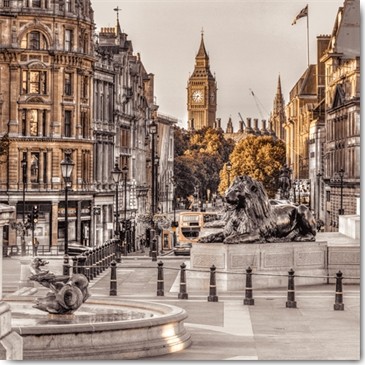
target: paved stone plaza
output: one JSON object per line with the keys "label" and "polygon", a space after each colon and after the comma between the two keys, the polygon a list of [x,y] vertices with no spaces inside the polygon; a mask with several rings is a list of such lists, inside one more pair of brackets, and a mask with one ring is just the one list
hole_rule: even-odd
{"label": "paved stone plaza", "polygon": [[[161,298],[156,296],[157,265],[147,256],[131,256],[124,259],[117,269],[118,287],[118,295],[114,300],[131,299],[172,304],[186,309],[189,315],[185,325],[192,337],[192,345],[184,351],[149,359],[153,360],[336,360],[360,360],[360,285],[344,285],[345,311],[334,311],[333,306],[335,299],[335,285],[296,286],[297,309],[285,308],[287,293],[285,288],[266,290],[254,290],[255,306],[243,306],[244,293],[239,291],[218,292],[219,301],[215,303],[207,301],[208,292],[198,291],[190,292],[187,284],[189,300],[179,300],[175,289],[178,285],[179,279],[178,270],[182,262],[188,262],[187,258],[176,258],[172,256],[160,257],[164,264],[165,295]],[[19,278],[19,258],[5,258],[4,263],[4,299],[14,297]],[[102,275],[92,281],[90,290],[93,298],[109,296],[110,270],[106,270]],[[62,259],[49,257],[49,270],[56,272],[61,270]]]}

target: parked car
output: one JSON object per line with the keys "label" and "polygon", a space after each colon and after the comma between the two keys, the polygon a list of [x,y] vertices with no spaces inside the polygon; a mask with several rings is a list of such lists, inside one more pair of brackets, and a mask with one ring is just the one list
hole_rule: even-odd
{"label": "parked car", "polygon": [[174,249],[174,253],[176,256],[179,255],[183,255],[190,256],[191,249],[192,245],[192,243],[179,243],[181,244],[177,244]]}

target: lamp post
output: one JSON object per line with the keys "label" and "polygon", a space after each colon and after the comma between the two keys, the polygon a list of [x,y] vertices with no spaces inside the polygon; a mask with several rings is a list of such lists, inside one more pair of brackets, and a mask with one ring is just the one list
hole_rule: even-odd
{"label": "lamp post", "polygon": [[152,206],[151,204],[152,212],[152,217],[154,216],[155,212],[155,136],[157,133],[157,124],[153,120],[149,126],[149,132],[152,137],[151,159],[152,168],[151,195],[151,200]]}
{"label": "lamp post", "polygon": [[339,172],[340,180],[340,204],[339,215],[344,215],[343,202],[343,180],[345,171],[342,167]]}
{"label": "lamp post", "polygon": [[122,170],[122,171],[124,178],[124,206],[123,229],[123,253],[126,257],[127,253],[126,241],[127,235],[127,183],[128,167],[125,165]]}
{"label": "lamp post", "polygon": [[116,198],[115,219],[115,229],[114,233],[118,240],[116,251],[116,260],[119,264],[121,262],[120,251],[121,240],[120,227],[119,215],[118,190],[119,185],[122,174],[122,172],[119,167],[117,162],[116,164],[115,162],[115,166],[114,168],[111,172],[113,180],[115,184],[116,189],[116,193],[115,198]]}
{"label": "lamp post", "polygon": [[71,152],[65,152],[65,158],[61,161],[60,166],[61,164],[61,172],[64,179],[65,185],[65,228],[64,243],[64,247],[65,255],[68,255],[68,190],[71,185],[71,176],[74,165],[74,163],[72,159],[71,158]]}
{"label": "lamp post", "polygon": [[232,165],[230,161],[229,160],[226,164],[226,168],[228,177],[228,189],[230,186],[230,174],[232,169]]}
{"label": "lamp post", "polygon": [[23,257],[26,254],[25,239],[25,232],[26,228],[25,217],[25,194],[27,179],[27,161],[25,156],[24,156],[21,162],[22,170],[23,190],[23,206],[22,219],[23,227],[22,225],[21,242],[21,253]]}
{"label": "lamp post", "polygon": [[175,248],[177,239],[176,234],[176,230],[178,226],[178,222],[176,222],[176,186],[177,186],[176,182],[174,178],[172,178],[173,192],[173,222],[172,226],[173,230],[173,248],[174,246]]}
{"label": "lamp post", "polygon": [[154,202],[155,209],[155,213],[158,213],[158,208],[159,198],[158,200],[159,193],[158,174],[158,170],[160,159],[157,153],[154,159],[155,167],[154,166],[155,170],[154,176],[155,178],[155,190],[154,194],[155,204]]}
{"label": "lamp post", "polygon": [[318,183],[317,191],[318,189],[317,196],[317,213],[316,218],[319,219],[320,219],[320,205],[321,187],[321,180],[322,174],[319,170],[317,173],[317,185]]}

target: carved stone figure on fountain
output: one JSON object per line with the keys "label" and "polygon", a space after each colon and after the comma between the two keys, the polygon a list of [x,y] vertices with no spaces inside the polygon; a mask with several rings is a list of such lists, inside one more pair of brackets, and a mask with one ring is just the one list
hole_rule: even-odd
{"label": "carved stone figure on fountain", "polygon": [[66,275],[57,275],[47,270],[42,270],[40,266],[45,266],[48,262],[39,258],[35,258],[31,264],[31,269],[32,275],[29,279],[37,282],[47,288],[51,289],[44,298],[37,298],[34,308],[53,314],[71,314],[77,310],[90,296],[88,289],[89,282],[86,276],[82,274],[74,274],[70,276]]}
{"label": "carved stone figure on fountain", "polygon": [[221,221],[211,223],[206,225],[206,227],[220,228],[217,232],[203,236],[199,240],[199,242],[249,243],[258,242],[279,242],[302,241],[315,241],[316,229],[316,222],[313,215],[307,207],[303,205],[297,207],[290,204],[271,205],[268,197],[263,187],[262,183],[252,179],[251,177],[244,175],[235,178],[233,183],[226,192],[225,199],[227,206],[226,211]]}

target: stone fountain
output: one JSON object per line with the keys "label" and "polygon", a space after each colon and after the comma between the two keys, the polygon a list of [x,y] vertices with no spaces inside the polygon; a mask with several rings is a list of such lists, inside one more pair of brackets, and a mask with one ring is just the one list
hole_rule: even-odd
{"label": "stone fountain", "polygon": [[7,301],[12,310],[12,327],[15,334],[19,334],[23,341],[23,359],[28,360],[94,360],[135,359],[166,354],[182,350],[191,344],[190,334],[185,330],[184,321],[187,317],[186,311],[178,307],[162,304],[139,301],[121,300],[113,298],[90,299],[89,284],[87,277],[81,274],[63,275],[57,275],[42,268],[49,262],[36,257],[31,263],[30,274],[30,280],[37,282],[49,290],[44,297],[38,298],[33,303],[28,297],[24,300],[13,300]]}

